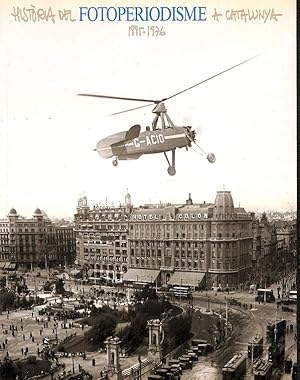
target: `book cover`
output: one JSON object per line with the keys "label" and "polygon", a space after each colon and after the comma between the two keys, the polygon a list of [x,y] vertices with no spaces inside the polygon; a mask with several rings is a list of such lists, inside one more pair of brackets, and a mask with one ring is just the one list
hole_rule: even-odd
{"label": "book cover", "polygon": [[[219,229],[218,218],[225,221],[228,207],[234,209],[236,219],[252,212],[259,218],[296,217],[296,1],[276,0],[149,1],[27,0],[2,0],[0,7],[0,215],[4,235],[6,219],[17,213],[19,220],[38,216],[37,210],[52,221],[63,220],[71,223],[85,207],[91,211],[122,208],[124,204],[134,208],[127,221],[133,223],[123,263],[114,262],[111,277],[108,263],[84,250],[83,239],[80,254],[70,264],[75,271],[92,264],[85,273],[97,282],[96,273],[115,283],[130,279],[129,272],[136,277],[137,284],[150,268],[159,271],[160,285],[167,287],[168,282],[181,286],[189,279],[183,273],[198,273],[196,291],[205,275],[205,309],[209,310],[214,296],[220,298],[217,292],[244,290],[255,281],[266,288],[268,261],[260,268],[252,245],[247,248],[242,243],[244,230],[230,231],[230,240],[226,227]],[[190,372],[184,372],[182,379],[222,379],[222,368],[236,350],[243,352],[255,326],[254,321],[250,331],[242,330],[238,340],[230,340],[230,349],[223,345],[218,354],[198,362]],[[168,214],[162,235],[149,227],[148,241],[166,239],[163,257],[152,263],[138,254],[132,244],[140,236],[133,227],[144,220],[152,224],[161,217],[157,209]],[[212,216],[216,230],[202,244],[210,244],[204,258],[194,249],[190,260],[190,248],[198,238],[187,228],[186,232],[167,231],[169,223],[186,221],[186,225],[204,224]],[[34,268],[33,253],[7,251],[3,234],[0,256],[2,262],[25,268]],[[99,377],[107,359],[99,359],[96,353],[85,369]],[[239,258],[226,251],[232,239],[239,239]],[[224,239],[224,255],[220,259],[214,249],[217,238]],[[115,365],[114,358],[108,364],[110,378],[120,373],[119,364]],[[266,309],[260,314],[266,324],[273,310]],[[134,363],[135,358],[121,363],[122,371]],[[178,249],[180,239],[187,240],[186,251]],[[219,346],[221,337],[213,334],[215,348]],[[67,369],[74,372],[71,359],[66,361]],[[268,275],[271,281],[279,281],[272,271]],[[291,275],[283,284],[293,284]],[[48,266],[50,257],[41,257]],[[236,323],[242,327],[245,322],[243,318]],[[291,338],[287,343],[291,348],[295,341]],[[288,269],[291,273],[295,271],[292,263]],[[76,235],[77,243],[83,235]],[[95,368],[92,359],[97,356]],[[86,365],[80,360],[81,369]]]}

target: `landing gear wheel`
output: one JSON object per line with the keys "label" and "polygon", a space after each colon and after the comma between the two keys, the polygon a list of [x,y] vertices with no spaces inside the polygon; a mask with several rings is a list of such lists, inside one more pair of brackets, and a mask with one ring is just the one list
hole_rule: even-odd
{"label": "landing gear wheel", "polygon": [[216,158],[214,154],[213,153],[209,153],[207,156],[207,160],[211,163],[214,163],[216,160]]}
{"label": "landing gear wheel", "polygon": [[172,176],[174,176],[176,173],[176,171],[174,167],[173,166],[169,166],[167,170],[169,175]]}
{"label": "landing gear wheel", "polygon": [[117,158],[116,160],[115,158],[112,162],[113,166],[117,166],[118,164]]}

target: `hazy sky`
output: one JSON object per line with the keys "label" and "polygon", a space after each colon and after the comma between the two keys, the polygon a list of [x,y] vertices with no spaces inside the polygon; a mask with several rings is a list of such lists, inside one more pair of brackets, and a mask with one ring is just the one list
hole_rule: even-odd
{"label": "hazy sky", "polygon": [[[296,208],[296,30],[295,1],[201,1],[200,5],[206,6],[207,22],[169,22],[153,23],[99,22],[79,21],[78,6],[152,6],[156,2],[130,1],[115,2],[63,1],[1,1],[0,13],[0,217],[5,217],[12,206],[21,214],[30,217],[37,206],[50,216],[67,217],[75,214],[78,198],[85,193],[90,203],[123,203],[127,187],[135,205],[151,202],[184,202],[190,191],[194,202],[213,202],[218,189],[231,190],[236,207],[240,203],[246,210],[283,209]],[[111,159],[105,160],[93,151],[98,140],[108,135],[129,129],[133,124],[151,125],[153,115],[150,107],[133,112],[110,117],[110,113],[141,105],[133,102],[79,97],[78,93],[91,93],[129,97],[164,98],[258,54],[257,58],[166,102],[168,113],[175,125],[191,125],[198,131],[197,142],[206,152],[213,152],[218,160],[211,165],[195,146],[192,151],[178,150],[176,158],[177,174],[171,178],[167,173],[168,164],[162,154],[142,156],[137,161],[120,161],[118,167],[112,167]],[[14,6],[32,6],[52,9],[56,16],[56,22],[16,22],[11,14]],[[226,10],[248,9],[273,10],[283,15],[276,20],[246,22],[226,20]],[[157,25],[164,28],[165,36],[151,37],[128,37],[129,25],[147,26]],[[72,9],[75,22],[58,21],[58,9]],[[215,8],[224,15],[217,23],[212,17]],[[183,3],[169,0],[158,5],[177,6]],[[199,1],[185,1],[184,6],[199,6]]]}

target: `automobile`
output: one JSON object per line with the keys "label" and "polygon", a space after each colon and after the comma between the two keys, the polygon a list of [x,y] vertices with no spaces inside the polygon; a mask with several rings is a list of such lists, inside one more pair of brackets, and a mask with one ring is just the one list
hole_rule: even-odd
{"label": "automobile", "polygon": [[186,353],[187,356],[191,356],[189,357],[194,361],[198,360],[198,355],[194,352],[191,350],[187,350]]}

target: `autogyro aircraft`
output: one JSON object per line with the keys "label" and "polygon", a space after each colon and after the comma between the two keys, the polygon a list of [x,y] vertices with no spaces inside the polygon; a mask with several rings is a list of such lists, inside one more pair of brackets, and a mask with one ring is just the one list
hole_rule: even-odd
{"label": "autogyro aircraft", "polygon": [[[141,126],[137,124],[133,126],[128,130],[114,134],[102,139],[97,143],[96,150],[101,157],[106,158],[113,158],[112,162],[114,166],[118,166],[118,160],[127,160],[138,159],[141,155],[146,154],[164,153],[166,159],[168,163],[168,174],[172,176],[176,174],[175,165],[175,149],[186,147],[187,150],[194,143],[206,154],[196,142],[196,133],[191,126],[175,126],[167,113],[164,102],[205,82],[243,64],[254,58],[253,57],[218,73],[194,85],[168,97],[160,100],[133,98],[102,95],[88,94],[77,94],[83,96],[133,101],[146,102],[149,104],[114,113],[113,115],[119,114],[156,104],[152,112],[156,115],[152,123],[152,129],[146,126],[146,131],[141,132]],[[214,153],[207,153],[207,159],[210,163],[214,163],[216,159]],[[172,161],[170,162],[166,152],[172,151]]]}

